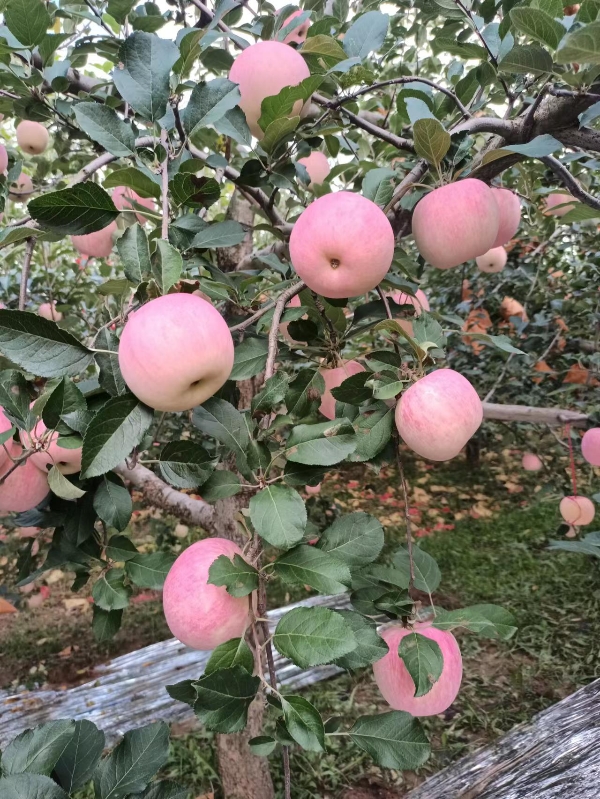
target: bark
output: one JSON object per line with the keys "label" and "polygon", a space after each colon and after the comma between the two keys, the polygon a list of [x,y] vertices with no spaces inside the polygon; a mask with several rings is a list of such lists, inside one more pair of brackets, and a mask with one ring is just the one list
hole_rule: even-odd
{"label": "bark", "polygon": [[483,402],[484,419],[508,422],[521,422],[554,426],[561,426],[567,423],[579,427],[586,427],[589,423],[589,416],[583,413],[559,408],[549,408],[515,405],[506,405]]}

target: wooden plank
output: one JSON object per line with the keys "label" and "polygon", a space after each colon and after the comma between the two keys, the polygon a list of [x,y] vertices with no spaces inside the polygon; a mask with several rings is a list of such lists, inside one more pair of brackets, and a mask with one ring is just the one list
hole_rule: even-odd
{"label": "wooden plank", "polygon": [[600,680],[596,680],[565,699],[535,716],[531,722],[517,727],[494,743],[460,760],[432,777],[408,795],[406,799],[598,799],[600,795]]}
{"label": "wooden plank", "polygon": [[[112,744],[128,730],[157,720],[182,723],[194,717],[189,707],[172,699],[165,690],[165,685],[188,679],[198,679],[211,653],[191,650],[174,638],[148,646],[115,659],[97,667],[95,679],[79,686],[64,690],[36,690],[16,693],[0,692],[0,748],[26,729],[51,720],[68,718],[77,719],[87,718],[105,731],[108,744]],[[338,674],[343,670],[331,664],[306,671],[301,669],[275,652],[275,663],[279,682],[292,691]],[[311,597],[301,602],[267,612],[272,633],[280,617],[293,608],[319,606],[344,608],[349,606],[347,595]]]}

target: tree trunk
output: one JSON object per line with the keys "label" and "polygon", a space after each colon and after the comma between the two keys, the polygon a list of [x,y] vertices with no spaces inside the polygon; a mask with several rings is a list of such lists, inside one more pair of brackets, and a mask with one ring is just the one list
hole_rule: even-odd
{"label": "tree trunk", "polygon": [[[223,792],[225,799],[273,799],[274,791],[267,758],[253,756],[247,742],[261,733],[265,704],[264,696],[260,693],[249,709],[247,728],[243,732],[232,734],[218,734],[217,739],[217,753]],[[226,216],[248,226],[249,230],[243,242],[233,247],[218,249],[217,256],[219,267],[224,271],[233,271],[242,260],[252,253],[252,227],[254,220],[254,212],[250,203],[236,190],[231,199]],[[248,541],[239,530],[236,516],[248,503],[246,494],[239,494],[216,502],[212,524],[214,535],[232,540],[242,548]],[[249,408],[252,398],[261,387],[262,377],[258,376],[249,380],[238,382],[239,394],[239,409]]]}

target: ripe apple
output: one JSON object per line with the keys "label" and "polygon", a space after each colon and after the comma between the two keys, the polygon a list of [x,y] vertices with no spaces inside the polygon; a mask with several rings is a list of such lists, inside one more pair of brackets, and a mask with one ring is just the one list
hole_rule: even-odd
{"label": "ripe apple", "polygon": [[[408,294],[398,291],[387,292],[387,296],[399,305],[411,304],[415,309],[414,316],[419,317],[424,310],[429,312],[430,308],[428,300],[422,289],[418,289],[414,297]],[[398,323],[412,338],[414,331],[412,322],[406,319],[398,319]]]}
{"label": "ripe apple", "polygon": [[88,234],[71,236],[71,240],[74,247],[83,255],[88,257],[105,258],[110,255],[113,247],[113,234],[117,229],[117,225],[115,220],[103,229]]}
{"label": "ripe apple", "polygon": [[516,232],[519,226],[521,218],[521,207],[519,197],[511,191],[507,189],[492,187],[491,191],[499,209],[499,226],[497,235],[492,248],[500,247],[510,241]]}
{"label": "ripe apple", "polygon": [[[149,210],[155,210],[155,204],[153,200],[149,198],[143,198],[132,189],[124,186],[119,186],[114,189],[111,196],[116,207],[120,210],[134,210],[131,201],[143,206]],[[138,222],[142,225],[146,223],[146,219],[140,211],[135,214]]]}
{"label": "ripe apple", "polygon": [[321,483],[320,483],[315,486],[306,485],[305,487],[305,491],[307,495],[316,495],[320,494],[322,485]]}
{"label": "ripe apple", "polygon": [[232,337],[227,324],[212,304],[192,294],[170,294],[153,299],[129,316],[120,339],[119,352],[119,364],[124,379],[130,390],[141,400],[154,409],[162,411],[185,411],[201,404],[215,393],[228,379],[233,366],[234,348]]}
{"label": "ripe apple", "polygon": [[17,142],[20,148],[31,155],[38,155],[42,153],[47,149],[49,142],[49,132],[41,123],[30,120],[23,120],[16,126],[16,134]]}
{"label": "ripe apple", "polygon": [[[81,460],[82,452],[81,448],[72,449],[63,447],[58,444],[59,433],[55,431],[44,439],[44,449],[31,456],[29,460],[40,470],[47,472],[51,466],[56,466],[60,472],[65,475],[77,473],[81,468]],[[48,429],[41,419],[35,426],[31,432],[21,431],[20,436],[23,446],[30,449],[37,444]]]}
{"label": "ripe apple", "polygon": [[376,204],[361,195],[346,190],[322,196],[311,203],[298,219],[293,228],[289,241],[291,261],[296,272],[311,290],[328,298],[356,297],[375,288],[386,275],[391,265],[394,251],[394,233],[386,216]]}
{"label": "ripe apple", "polygon": [[8,154],[7,150],[5,146],[0,144],[0,173],[5,174],[8,168]]}
{"label": "ripe apple", "polygon": [[408,447],[421,456],[436,461],[449,460],[457,455],[480,426],[483,418],[483,410],[481,401],[471,383],[459,373],[451,369],[440,369],[426,375],[403,392],[396,406],[395,420],[398,431]]}
{"label": "ripe apple", "polygon": [[17,179],[17,180],[12,183],[8,195],[11,200],[15,202],[23,202],[28,199],[34,190],[32,181],[29,175],[25,173],[21,173]]}
{"label": "ripe apple", "polygon": [[[308,30],[311,23],[308,18],[284,37],[283,42],[288,45],[292,43],[301,44],[306,41]],[[282,28],[286,27],[293,19],[301,15],[304,12],[301,10],[297,10],[287,17],[282,24]]]}
{"label": "ripe apple", "polygon": [[[383,697],[393,709],[405,711],[416,717],[436,715],[444,712],[455,700],[460,688],[462,677],[462,659],[458,643],[451,632],[437,629],[426,622],[417,622],[413,629],[395,625],[383,630],[380,635],[388,643],[389,651],[385,656],[373,664],[373,670],[376,683]],[[443,657],[443,668],[439,678],[433,685],[429,692],[419,697],[415,697],[416,686],[398,652],[401,639],[413,632],[418,633],[438,643]]]}
{"label": "ripe apple", "polygon": [[[49,491],[47,474],[43,472],[34,465],[30,458],[15,469],[0,486],[0,513],[13,512],[24,512],[37,506],[47,495]],[[0,477],[4,476],[14,465],[10,460],[0,469]],[[13,457],[17,457],[21,454],[18,447],[14,450]]]}
{"label": "ripe apple", "polygon": [[319,185],[323,183],[331,171],[328,161],[324,153],[315,150],[308,156],[298,159],[298,163],[304,165],[309,175],[311,181],[308,188],[311,188],[315,185]]}
{"label": "ripe apple", "polygon": [[529,471],[538,471],[543,468],[543,464],[540,458],[536,454],[532,453],[525,453],[522,458],[522,466],[524,470]]}
{"label": "ripe apple", "polygon": [[547,195],[544,214],[559,217],[564,216],[576,207],[577,201],[573,198],[571,194],[565,193],[558,192]]}
{"label": "ripe apple", "polygon": [[593,521],[595,514],[595,508],[593,502],[587,497],[577,495],[575,496],[567,496],[562,499],[559,507],[562,518],[569,524],[580,526],[584,526],[589,524]]}
{"label": "ripe apple", "polygon": [[39,306],[38,311],[38,315],[43,318],[51,321],[58,322],[63,319],[63,314],[56,310],[56,303],[55,301],[52,303],[43,303]]}
{"label": "ripe apple", "polygon": [[335,418],[335,407],[336,401],[330,390],[341,385],[348,377],[365,371],[364,367],[356,361],[351,361],[343,362],[341,366],[334,368],[319,367],[319,372],[322,376],[325,382],[326,389],[321,399],[319,410],[327,419],[332,420]]}
{"label": "ripe apple", "polygon": [[481,272],[493,274],[501,272],[504,268],[507,261],[507,254],[505,249],[501,246],[490,249],[484,254],[475,258],[477,266]]}
{"label": "ripe apple", "polygon": [[232,597],[225,588],[207,583],[210,567],[219,556],[224,555],[232,560],[234,554],[242,555],[240,548],[233,542],[220,538],[207,538],[193,544],[181,553],[169,571],[163,588],[163,607],[167,623],[173,635],[186,645],[197,650],[210,650],[233,638],[242,637],[249,621],[249,597]]}
{"label": "ripe apple", "polygon": [[412,219],[412,230],[417,248],[424,259],[437,268],[444,269],[455,267],[488,251],[493,246],[498,234],[500,219],[500,211],[491,189],[479,179],[467,178],[431,191],[416,204]]}
{"label": "ripe apple", "polygon": [[600,428],[591,428],[585,432],[581,443],[582,455],[587,462],[594,466],[600,466]]}
{"label": "ripe apple", "polygon": [[[258,123],[261,113],[261,104],[266,97],[277,95],[285,86],[295,86],[310,76],[310,71],[303,57],[293,48],[279,41],[261,41],[248,47],[237,56],[229,72],[229,80],[238,84],[241,96],[240,106],[244,112],[249,127],[253,135],[260,140],[265,135]],[[302,100],[298,100],[294,105],[291,116],[300,115],[303,105]]]}

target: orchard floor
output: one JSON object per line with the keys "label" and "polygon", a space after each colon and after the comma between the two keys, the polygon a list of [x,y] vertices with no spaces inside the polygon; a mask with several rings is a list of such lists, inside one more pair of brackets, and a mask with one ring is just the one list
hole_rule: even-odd
{"label": "orchard floor", "polygon": [[[497,643],[469,635],[459,636],[464,658],[464,682],[456,703],[442,716],[424,720],[432,740],[433,757],[419,774],[378,769],[361,751],[334,737],[332,748],[325,756],[293,752],[294,798],[300,799],[389,799],[401,796],[430,773],[491,740],[600,675],[600,571],[596,562],[582,556],[546,550],[549,541],[558,535],[558,496],[545,473],[530,474],[520,471],[518,452],[487,453],[478,466],[470,467],[463,461],[434,466],[407,460],[413,530],[419,545],[436,557],[444,579],[433,601],[448,608],[483,602],[502,604],[514,612],[520,631],[509,643]],[[89,592],[69,593],[70,576],[56,571],[27,594],[9,594],[8,599],[18,598],[19,613],[0,615],[0,687],[73,684],[93,679],[95,664],[168,636],[157,594],[140,594],[125,615],[125,626],[111,645],[97,645],[91,636]],[[405,540],[404,512],[395,471],[375,473],[356,467],[330,477],[319,496],[307,500],[311,519],[322,528],[339,513],[360,510],[373,513],[385,524],[390,552]],[[212,734],[199,730],[175,737],[165,774],[192,788],[192,797],[220,799]],[[304,695],[326,715],[354,717],[386,710],[368,670],[352,676],[342,676],[306,689]],[[200,531],[177,528],[178,538],[173,536],[174,522],[140,507],[130,531],[137,544],[146,548],[186,546],[198,537]],[[0,585],[6,585],[18,547],[10,534],[0,546]],[[286,604],[307,595],[301,590],[270,596],[272,606]],[[566,459],[560,457],[552,463],[553,474],[566,475]],[[590,473],[581,473],[581,493],[592,493]],[[271,759],[275,778],[281,788],[280,760]]]}

